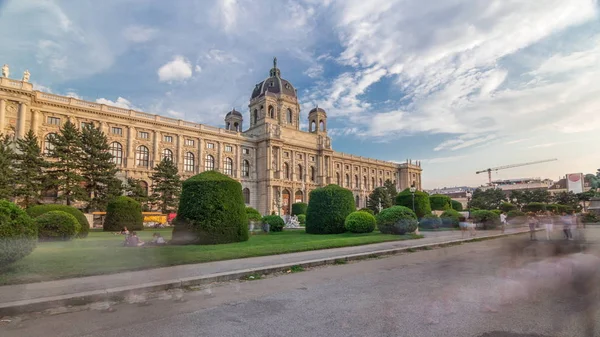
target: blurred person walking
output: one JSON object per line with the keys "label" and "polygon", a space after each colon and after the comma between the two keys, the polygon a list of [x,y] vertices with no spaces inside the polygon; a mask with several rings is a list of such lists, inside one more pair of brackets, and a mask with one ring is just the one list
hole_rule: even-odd
{"label": "blurred person walking", "polygon": [[552,213],[548,211],[544,212],[546,213],[539,212],[541,221],[544,225],[546,233],[547,240],[550,241],[551,239],[551,235],[553,231],[554,223],[552,215]]}
{"label": "blurred person walking", "polygon": [[536,234],[535,230],[538,223],[539,222],[535,214],[536,213],[530,212],[527,219],[529,227],[530,233],[530,240],[533,241],[537,241]]}
{"label": "blurred person walking", "polygon": [[573,220],[572,216],[566,214],[566,212],[562,212],[560,219],[561,224],[562,223],[563,227],[563,231],[566,240],[573,240],[572,233],[571,228],[572,230],[572,226]]}

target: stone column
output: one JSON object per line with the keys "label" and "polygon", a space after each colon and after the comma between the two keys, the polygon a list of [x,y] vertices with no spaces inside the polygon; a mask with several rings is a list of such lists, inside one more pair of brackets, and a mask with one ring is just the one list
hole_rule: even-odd
{"label": "stone column", "polygon": [[27,105],[24,103],[20,103],[19,105],[17,121],[17,138],[19,139],[23,138],[25,134],[25,130],[27,110]]}
{"label": "stone column", "polygon": [[198,144],[197,159],[195,163],[196,169],[196,173],[199,173],[203,171],[203,159],[204,161],[203,154],[203,143],[202,139],[199,138],[198,140]]}
{"label": "stone column", "polygon": [[290,180],[294,182],[296,181],[296,173],[295,175],[296,169],[296,165],[295,161],[296,153],[295,151],[290,151],[291,159],[291,164],[289,168],[290,170]]}
{"label": "stone column", "polygon": [[152,158],[159,158],[159,147],[161,134],[160,131],[154,131],[153,140]]}
{"label": "stone column", "polygon": [[32,120],[30,129],[31,129],[36,136],[38,134],[39,124],[39,119],[40,111],[38,110],[33,110],[32,108],[31,113],[31,120]]}
{"label": "stone column", "polygon": [[[272,160],[272,148],[270,143],[267,143],[267,161],[266,165],[267,165],[266,169],[268,173],[267,176],[268,179],[273,179]],[[272,205],[268,206],[271,207],[272,207]]]}
{"label": "stone column", "polygon": [[4,99],[0,99],[0,134],[4,134],[6,125],[6,109],[7,101]]}
{"label": "stone column", "polygon": [[242,177],[241,172],[241,147],[242,146],[238,145],[234,148],[236,148],[236,162],[235,166],[236,170],[235,177],[239,179],[243,178]]}
{"label": "stone column", "polygon": [[183,138],[181,135],[177,135],[177,146],[176,161],[176,165],[179,171],[179,172],[183,172],[183,159],[182,161],[183,155]]}
{"label": "stone column", "polygon": [[135,159],[134,161],[135,156],[133,142],[134,144],[135,132],[135,128],[131,126],[128,127],[127,142],[127,168],[133,168],[135,165]]}

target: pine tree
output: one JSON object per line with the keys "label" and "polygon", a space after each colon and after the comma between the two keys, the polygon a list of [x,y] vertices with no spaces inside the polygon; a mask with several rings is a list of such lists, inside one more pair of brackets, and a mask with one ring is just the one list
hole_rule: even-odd
{"label": "pine tree", "polygon": [[181,179],[178,173],[178,170],[175,164],[169,159],[163,159],[154,169],[151,177],[150,177],[153,182],[153,188],[152,201],[157,204],[159,209],[164,213],[168,213],[170,211],[175,209],[177,205],[179,196],[181,189]]}
{"label": "pine tree", "polygon": [[72,205],[75,201],[88,200],[85,190],[81,185],[84,180],[83,176],[79,172],[83,160],[81,144],[81,135],[74,124],[68,121],[61,127],[60,133],[50,139],[52,147],[49,151],[49,156],[56,160],[51,163],[48,173],[50,185],[55,186],[59,193],[58,200],[65,200],[67,205]]}
{"label": "pine tree", "polygon": [[367,202],[367,208],[371,209],[375,214],[379,213],[379,206],[382,209],[388,208],[392,206],[395,199],[391,199],[387,190],[385,187],[377,187],[369,196]]}
{"label": "pine tree", "polygon": [[122,194],[122,186],[121,182],[116,176],[118,170],[116,166],[112,161],[112,157],[106,135],[101,130],[93,125],[86,125],[81,132],[81,147],[83,160],[80,166],[80,171],[85,183],[85,192],[91,198],[86,209],[88,212],[103,209],[111,198]]}
{"label": "pine tree", "polygon": [[146,189],[141,186],[140,180],[131,177],[127,179],[127,183],[125,187],[125,191],[126,195],[130,197],[140,203],[143,207],[147,204],[148,200],[148,194]]}
{"label": "pine tree", "polygon": [[14,167],[15,153],[12,146],[12,140],[10,136],[6,135],[0,135],[0,199],[6,199],[8,200],[14,196],[14,188],[15,176]]}
{"label": "pine tree", "polygon": [[22,199],[21,205],[26,208],[39,202],[40,198],[40,194],[44,187],[45,176],[44,171],[49,165],[42,155],[38,137],[30,130],[23,138],[16,141],[17,153],[15,157],[15,175],[16,179],[15,196]]}
{"label": "pine tree", "polygon": [[395,201],[396,197],[398,194],[396,187],[392,181],[388,179],[384,182],[384,187],[390,199],[390,200]]}

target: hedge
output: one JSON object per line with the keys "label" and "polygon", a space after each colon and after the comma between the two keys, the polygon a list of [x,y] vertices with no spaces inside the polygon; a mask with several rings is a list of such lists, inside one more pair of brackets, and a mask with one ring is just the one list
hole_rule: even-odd
{"label": "hedge", "polygon": [[[414,196],[414,207],[416,215],[420,218],[427,214],[431,214],[431,207],[428,194],[424,192],[420,191],[415,191]],[[413,210],[413,199],[412,194],[408,188],[396,195],[396,205],[403,206]]]}
{"label": "hedge", "polygon": [[251,207],[246,207],[245,210],[248,220],[249,221],[261,221],[262,219],[262,215],[255,209]]}
{"label": "hedge", "polygon": [[76,236],[82,226],[73,215],[63,211],[49,211],[35,218],[35,222],[38,229],[38,237],[40,241],[67,241],[72,239]]}
{"label": "hedge", "polygon": [[306,216],[305,214],[301,214],[296,217],[298,217],[298,221],[301,225],[305,225],[306,223]]}
{"label": "hedge", "polygon": [[36,247],[38,236],[37,228],[35,223],[29,215],[15,204],[5,200],[0,200],[0,269],[30,254]]}
{"label": "hedge", "polygon": [[501,211],[506,212],[514,211],[518,209],[517,206],[511,203],[505,202],[503,202],[499,207],[499,208]]}
{"label": "hedge", "polygon": [[334,184],[319,188],[311,191],[306,217],[306,233],[315,234],[336,234],[345,232],[345,220],[348,215],[356,210],[355,200],[351,191]]}
{"label": "hedge", "polygon": [[33,218],[35,218],[45,213],[52,211],[62,211],[68,213],[72,215],[76,218],[80,225],[80,229],[77,235],[78,238],[84,238],[88,236],[90,225],[86,217],[83,212],[76,208],[71,206],[56,204],[46,204],[44,205],[38,205],[31,207],[26,210],[29,215]]}
{"label": "hedge", "polygon": [[362,208],[357,211],[366,212],[372,215],[375,215],[373,210],[372,210],[368,208]]}
{"label": "hedge", "polygon": [[527,205],[522,206],[522,211],[527,212],[532,212],[536,213],[542,211],[546,211],[546,204],[537,202],[532,202],[534,203],[525,204]]}
{"label": "hedge", "polygon": [[302,214],[306,215],[308,205],[307,204],[302,202],[297,202],[299,203],[293,203],[292,206],[292,215],[298,215]]}
{"label": "hedge", "polygon": [[[451,209],[452,205],[452,201],[451,198],[445,195],[439,194],[435,194],[430,196],[429,197],[431,209],[432,210],[439,210],[443,211],[444,210]],[[411,202],[412,204],[412,199]]]}
{"label": "hedge", "polygon": [[139,202],[127,196],[119,196],[109,201],[107,205],[106,216],[103,225],[103,231],[121,231],[125,226],[130,231],[139,231],[144,229],[143,224],[142,208]]}
{"label": "hedge", "polygon": [[265,224],[269,224],[270,226],[269,232],[279,232],[283,231],[283,227],[285,226],[285,223],[281,217],[277,215],[269,215],[262,217],[262,223]]}
{"label": "hedge", "polygon": [[525,216],[528,215],[524,212],[517,210],[512,210],[507,212],[507,218],[509,219],[517,217]]}
{"label": "hedge", "polygon": [[502,214],[502,211],[498,209],[493,209],[495,210],[489,210],[499,216]]}
{"label": "hedge", "polygon": [[386,234],[396,234],[401,235],[413,232],[416,230],[418,223],[415,213],[409,208],[402,206],[394,206],[383,210],[376,215],[377,225],[380,232]]}
{"label": "hedge", "polygon": [[345,221],[345,227],[347,231],[354,233],[371,233],[375,229],[376,223],[376,218],[372,214],[362,211],[357,211],[348,215]]}
{"label": "hedge", "polygon": [[452,209],[456,211],[463,211],[463,207],[462,203],[456,200],[451,200]]}
{"label": "hedge", "polygon": [[249,237],[248,224],[241,184],[237,181],[225,175],[215,171],[206,171],[192,177],[183,182],[179,205],[171,242],[177,244],[217,244],[247,241]]}
{"label": "hedge", "polygon": [[492,211],[484,210],[478,210],[471,213],[471,214],[475,222],[482,224],[482,229],[495,229],[500,223],[500,219],[499,215]]}
{"label": "hedge", "polygon": [[442,227],[447,228],[455,228],[459,227],[459,218],[463,216],[457,211],[455,210],[446,210],[440,215],[440,219],[442,223]]}
{"label": "hedge", "polygon": [[419,223],[419,227],[423,229],[436,229],[441,227],[442,225],[442,219],[436,215],[434,214],[429,214],[431,215],[426,215],[421,219]]}

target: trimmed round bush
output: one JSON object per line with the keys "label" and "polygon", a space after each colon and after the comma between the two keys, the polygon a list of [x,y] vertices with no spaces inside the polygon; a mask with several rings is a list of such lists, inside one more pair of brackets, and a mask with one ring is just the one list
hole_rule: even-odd
{"label": "trimmed round bush", "polygon": [[462,216],[458,211],[454,210],[446,210],[440,215],[440,219],[442,223],[441,226],[444,228],[455,228],[459,227],[459,218]]}
{"label": "trimmed round bush", "polygon": [[262,219],[262,215],[255,209],[251,207],[246,207],[245,211],[248,219],[248,221],[261,221]]}
{"label": "trimmed round bush", "polygon": [[330,185],[310,191],[310,197],[306,217],[306,233],[315,234],[336,234],[345,232],[345,220],[348,215],[356,210],[355,201],[351,191],[334,184]]}
{"label": "trimmed round bush", "polygon": [[296,217],[298,217],[298,221],[301,225],[305,225],[306,223],[306,216],[305,214],[301,214]]}
{"label": "trimmed round bush", "polygon": [[[416,215],[420,218],[427,214],[431,214],[431,207],[430,203],[429,196],[426,192],[416,190],[414,194],[414,207]],[[413,200],[412,194],[408,188],[400,192],[396,197],[396,205],[407,207],[411,210],[413,209]]]}
{"label": "trimmed round bush", "polygon": [[365,212],[370,213],[368,214],[374,215],[374,211],[368,208],[362,208],[357,211]]}
{"label": "trimmed round bush", "polygon": [[49,211],[35,218],[35,222],[38,228],[38,237],[40,241],[67,241],[73,239],[78,233],[81,226],[75,217],[72,215],[63,211]]}
{"label": "trimmed round bush", "polygon": [[75,217],[80,225],[80,229],[77,234],[77,238],[84,238],[88,236],[90,225],[86,217],[83,212],[76,208],[71,206],[55,204],[45,204],[43,205],[37,205],[29,208],[25,211],[33,218],[35,218],[45,213],[52,211],[62,211],[72,215]]}
{"label": "trimmed round bush", "polygon": [[383,210],[376,215],[377,225],[380,232],[386,234],[393,234],[402,235],[413,232],[416,230],[418,223],[415,213],[409,208],[402,206],[394,206]]}
{"label": "trimmed round bush", "polygon": [[504,212],[508,212],[513,211],[518,209],[517,206],[511,203],[507,202],[503,202],[499,207],[500,210]]}
{"label": "trimmed round bush", "polygon": [[292,215],[299,215],[303,214],[306,215],[308,205],[307,204],[302,202],[297,202],[299,203],[293,203],[292,206]]}
{"label": "trimmed round bush", "polygon": [[357,211],[348,215],[345,221],[345,227],[347,231],[354,233],[368,233],[372,232],[375,228],[376,224],[376,219],[372,214],[362,211]]}
{"label": "trimmed round bush", "polygon": [[419,225],[419,227],[423,229],[436,229],[441,227],[442,225],[442,219],[436,215],[434,214],[428,214],[430,215],[426,215],[420,220]]}
{"label": "trimmed round bush", "polygon": [[462,203],[456,200],[451,200],[452,209],[456,211],[463,211],[463,207]]}
{"label": "trimmed round bush", "polygon": [[130,231],[139,231],[144,229],[142,211],[140,203],[130,197],[124,196],[119,196],[108,202],[107,207],[106,215],[103,226],[103,231],[121,231],[125,226]]}
{"label": "trimmed round bush", "polygon": [[500,223],[500,218],[498,214],[492,211],[484,210],[478,210],[471,213],[471,214],[475,222],[481,224],[483,229],[495,229]]}
{"label": "trimmed round bush", "polygon": [[[451,198],[445,195],[439,194],[434,194],[430,196],[429,197],[431,208],[431,210],[439,210],[443,211],[444,210],[451,209],[452,204],[451,199]],[[416,199],[416,194],[415,197]],[[412,199],[411,202],[412,204]]]}
{"label": "trimmed round bush", "polygon": [[522,206],[522,211],[527,212],[532,212],[536,213],[542,211],[546,211],[546,204],[537,202],[532,202],[534,203],[525,204],[527,205]]}
{"label": "trimmed round bush", "polygon": [[248,219],[246,213],[241,183],[225,175],[215,171],[206,171],[192,177],[183,182],[177,215],[174,221],[174,228],[171,243],[178,244],[217,244],[247,241],[249,237],[248,228]]}
{"label": "trimmed round bush", "polygon": [[28,214],[16,205],[6,200],[0,200],[0,269],[30,254],[35,249],[38,237],[37,228],[35,223]]}
{"label": "trimmed round bush", "polygon": [[267,215],[262,218],[262,223],[265,224],[265,223],[270,225],[270,227],[269,231],[272,232],[282,232],[285,225],[285,223],[281,217],[277,215]]}

